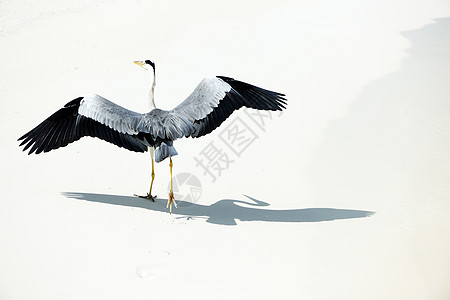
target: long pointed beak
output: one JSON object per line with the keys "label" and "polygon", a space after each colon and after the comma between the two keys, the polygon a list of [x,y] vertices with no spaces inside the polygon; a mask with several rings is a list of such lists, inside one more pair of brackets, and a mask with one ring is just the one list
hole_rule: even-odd
{"label": "long pointed beak", "polygon": [[135,64],[141,67],[144,67],[145,63],[144,61],[134,61]]}

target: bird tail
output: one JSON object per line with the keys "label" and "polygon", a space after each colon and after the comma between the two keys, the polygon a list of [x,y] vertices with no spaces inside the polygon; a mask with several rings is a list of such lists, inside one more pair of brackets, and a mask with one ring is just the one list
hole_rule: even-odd
{"label": "bird tail", "polygon": [[156,162],[160,162],[164,160],[166,158],[170,156],[174,156],[179,154],[177,152],[173,145],[171,141],[169,142],[161,142],[161,143],[155,150],[155,160]]}

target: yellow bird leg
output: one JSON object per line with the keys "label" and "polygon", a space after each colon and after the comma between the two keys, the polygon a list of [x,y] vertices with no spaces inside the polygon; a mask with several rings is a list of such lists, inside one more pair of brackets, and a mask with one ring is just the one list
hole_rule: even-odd
{"label": "yellow bird leg", "polygon": [[154,203],[156,196],[152,196],[151,191],[152,193],[152,188],[154,180],[155,175],[154,168],[154,148],[152,147],[150,147],[151,160],[152,164],[151,183],[149,192],[146,196],[142,196],[138,195],[135,194],[136,197],[152,200]]}
{"label": "yellow bird leg", "polygon": [[171,157],[169,157],[170,159],[170,164],[169,162],[170,169],[171,185],[170,194],[169,192],[169,197],[166,208],[169,208],[170,206],[170,214],[172,211],[172,204],[174,204],[177,209],[177,205],[174,198],[173,192],[173,188],[172,171],[172,167],[173,165]]}
{"label": "yellow bird leg", "polygon": [[152,146],[150,150],[151,154],[152,169],[151,178],[152,178],[151,181],[150,189],[148,195],[149,197],[152,197],[153,202],[156,196],[151,196],[152,188],[154,180],[155,175],[154,168],[154,149]]}

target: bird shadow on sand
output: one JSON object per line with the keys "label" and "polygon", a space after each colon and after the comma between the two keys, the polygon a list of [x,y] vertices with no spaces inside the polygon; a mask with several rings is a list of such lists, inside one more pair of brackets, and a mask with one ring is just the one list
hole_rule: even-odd
{"label": "bird shadow on sand", "polygon": [[[210,205],[205,205],[183,201],[177,201],[178,207],[173,209],[173,214],[180,219],[184,218],[188,219],[205,218],[207,222],[220,225],[237,225],[236,220],[245,221],[280,222],[286,223],[317,222],[369,217],[375,212],[359,210],[327,208],[316,208],[290,209],[278,210],[263,208],[269,206],[268,203],[246,196],[251,202],[239,200],[227,199],[220,200]],[[167,200],[157,198],[155,202],[131,196],[111,195],[90,193],[68,192],[64,192],[61,194],[68,198],[93,202],[124,206],[148,209],[149,210],[168,213],[166,206]]]}

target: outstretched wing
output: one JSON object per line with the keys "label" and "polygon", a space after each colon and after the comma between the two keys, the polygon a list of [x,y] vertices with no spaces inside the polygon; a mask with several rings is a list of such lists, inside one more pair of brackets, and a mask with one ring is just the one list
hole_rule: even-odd
{"label": "outstretched wing", "polygon": [[250,84],[222,76],[203,79],[191,95],[179,105],[172,110],[173,113],[188,120],[194,124],[194,129],[190,136],[195,137],[199,137],[207,134],[211,132],[219,126],[236,110],[245,107],[262,110],[282,110],[285,106],[287,100],[283,94],[263,89]]}
{"label": "outstretched wing", "polygon": [[98,95],[91,95],[86,97],[80,97],[69,102],[62,108],[53,114],[36,127],[18,139],[22,141],[20,146],[25,145],[24,151],[31,147],[28,154],[46,152],[66,146],[84,136],[96,137],[132,151],[139,152],[146,152],[147,146],[142,135],[136,129],[143,115],[128,110]]}

